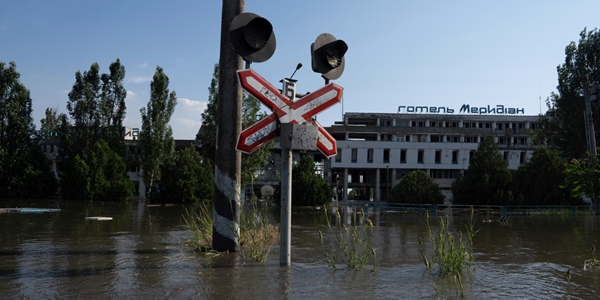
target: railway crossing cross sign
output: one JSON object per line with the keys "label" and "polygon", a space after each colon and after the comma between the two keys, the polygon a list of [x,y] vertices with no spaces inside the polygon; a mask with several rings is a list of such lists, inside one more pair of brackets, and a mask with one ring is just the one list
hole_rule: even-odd
{"label": "railway crossing cross sign", "polygon": [[325,156],[330,157],[337,154],[336,140],[317,122],[312,117],[337,103],[341,101],[343,88],[333,83],[331,83],[295,101],[280,93],[278,89],[273,86],[259,75],[251,69],[237,71],[238,77],[241,87],[269,108],[273,113],[267,117],[241,132],[236,145],[236,149],[245,153],[251,153],[277,136],[278,123],[288,123],[297,124],[310,123],[318,126],[318,134],[317,147]]}

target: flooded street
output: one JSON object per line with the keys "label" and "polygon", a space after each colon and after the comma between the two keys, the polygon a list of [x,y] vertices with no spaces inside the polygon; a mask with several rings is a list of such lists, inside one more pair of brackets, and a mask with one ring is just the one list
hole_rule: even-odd
{"label": "flooded street", "polygon": [[[336,272],[327,267],[319,240],[319,230],[326,230],[323,210],[297,209],[293,214],[291,267],[279,267],[279,246],[273,247],[266,263],[243,264],[236,254],[208,257],[196,254],[183,244],[190,236],[180,217],[186,212],[183,206],[146,207],[143,203],[77,203],[38,201],[26,206],[61,208],[60,212],[38,213],[0,213],[0,299],[286,299],[459,299],[453,276],[433,277],[439,293],[432,288],[432,282],[421,258],[419,237],[430,250],[425,214],[371,213],[369,217],[375,225],[373,232],[374,245],[377,250],[376,272],[371,272],[371,266],[359,273],[341,265]],[[600,267],[584,269],[584,260],[593,258],[592,246],[599,247],[600,221],[596,216],[567,214],[560,216],[512,216],[505,224],[494,220],[499,216],[476,216],[476,229],[480,229],[474,239],[475,261],[470,270],[461,273],[466,299],[596,299],[600,289]],[[465,216],[449,217],[452,229],[464,231]],[[84,219],[91,216],[111,216],[112,221],[92,221]],[[274,222],[279,221],[276,209],[271,216]],[[432,227],[438,227],[437,219],[431,218]]]}

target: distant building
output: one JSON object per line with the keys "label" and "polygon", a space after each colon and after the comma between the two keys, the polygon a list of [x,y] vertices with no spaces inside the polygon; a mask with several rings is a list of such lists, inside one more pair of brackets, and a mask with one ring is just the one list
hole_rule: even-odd
{"label": "distant building", "polygon": [[415,108],[406,112],[406,107],[399,113],[346,113],[342,121],[325,129],[337,139],[338,154],[327,161],[330,184],[338,191],[339,200],[347,200],[349,189],[355,190],[361,196],[361,200],[386,201],[392,187],[398,183],[403,176],[414,170],[424,170],[439,185],[447,199],[452,199],[451,185],[458,175],[468,169],[470,161],[480,142],[492,135],[510,169],[515,169],[529,160],[536,147],[531,138],[532,130],[537,129],[539,116],[518,115],[523,109],[510,113],[496,114],[480,111],[474,113],[467,107],[466,111],[472,114],[436,113],[415,113]]}

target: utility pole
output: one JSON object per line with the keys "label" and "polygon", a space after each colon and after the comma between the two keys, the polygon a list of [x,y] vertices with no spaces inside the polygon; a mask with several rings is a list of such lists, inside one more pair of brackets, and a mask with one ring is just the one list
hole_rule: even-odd
{"label": "utility pole", "polygon": [[235,17],[244,12],[245,8],[245,0],[223,0],[220,45],[217,129],[217,149],[215,157],[214,188],[213,233],[212,248],[218,251],[238,251],[239,223],[240,183],[241,173],[241,153],[236,150],[237,138],[241,131],[242,91],[238,84],[236,71],[242,69],[242,59],[234,50],[229,34],[230,25]]}

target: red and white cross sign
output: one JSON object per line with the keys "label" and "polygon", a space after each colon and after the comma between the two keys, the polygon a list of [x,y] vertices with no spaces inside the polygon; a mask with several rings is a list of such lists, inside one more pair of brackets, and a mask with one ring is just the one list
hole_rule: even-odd
{"label": "red and white cross sign", "polygon": [[332,83],[325,86],[295,101],[281,94],[278,89],[274,87],[259,75],[251,69],[237,71],[239,80],[241,87],[272,110],[274,113],[241,132],[237,142],[236,149],[246,153],[251,153],[277,136],[277,118],[279,118],[279,122],[301,124],[305,122],[316,124],[319,133],[317,143],[317,147],[325,156],[330,157],[337,154],[336,141],[318,122],[312,120],[312,117],[337,103],[341,101],[343,88]]}

